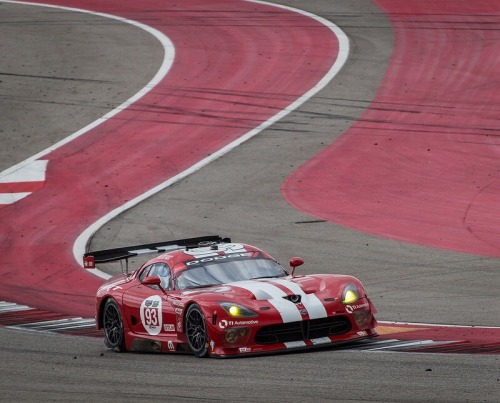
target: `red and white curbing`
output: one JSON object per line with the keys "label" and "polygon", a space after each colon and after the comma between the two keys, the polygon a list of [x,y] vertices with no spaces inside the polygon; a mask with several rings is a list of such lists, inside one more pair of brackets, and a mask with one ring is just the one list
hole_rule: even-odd
{"label": "red and white curbing", "polygon": [[88,335],[95,335],[96,330],[95,319],[67,316],[69,315],[46,311],[24,305],[20,305],[4,301],[0,301],[0,326],[12,329],[48,333],[58,333]]}

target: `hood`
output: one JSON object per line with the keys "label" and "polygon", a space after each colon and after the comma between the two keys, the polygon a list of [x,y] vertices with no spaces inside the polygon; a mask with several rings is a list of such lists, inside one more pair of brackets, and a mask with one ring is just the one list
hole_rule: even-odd
{"label": "hood", "polygon": [[224,284],[198,289],[189,289],[182,292],[184,296],[190,295],[192,296],[201,294],[214,293],[220,296],[231,297],[236,296],[239,298],[245,298],[256,300],[265,300],[275,298],[279,295],[279,297],[297,294],[312,294],[323,291],[326,287],[325,280],[316,276],[302,276],[293,278],[289,277],[267,279],[247,280]]}
{"label": "hood", "polygon": [[292,277],[242,281],[229,284],[227,285],[239,289],[239,296],[245,292],[250,293],[250,299],[261,300],[267,300],[296,295],[304,297],[319,293],[326,289],[326,282],[320,278],[309,276],[305,276],[290,278]]}
{"label": "hood", "polygon": [[239,303],[261,314],[262,308],[273,307],[279,314],[284,322],[302,321],[305,317],[312,319],[328,317],[328,312],[333,312],[339,302],[340,294],[339,288],[343,282],[338,280],[338,276],[328,275],[307,275],[303,276],[240,281],[198,290],[186,290],[183,295],[191,297],[202,293],[204,302],[210,301],[214,303],[224,301]]}

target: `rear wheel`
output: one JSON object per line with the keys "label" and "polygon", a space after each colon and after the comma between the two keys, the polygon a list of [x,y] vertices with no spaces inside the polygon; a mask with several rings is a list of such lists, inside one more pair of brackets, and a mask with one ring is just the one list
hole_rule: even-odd
{"label": "rear wheel", "polygon": [[106,345],[114,351],[119,352],[125,351],[125,340],[124,335],[123,322],[117,302],[111,298],[106,301],[103,312],[103,325]]}
{"label": "rear wheel", "polygon": [[187,310],[185,323],[188,342],[190,349],[196,356],[201,358],[208,356],[208,337],[205,319],[199,305],[193,304]]}

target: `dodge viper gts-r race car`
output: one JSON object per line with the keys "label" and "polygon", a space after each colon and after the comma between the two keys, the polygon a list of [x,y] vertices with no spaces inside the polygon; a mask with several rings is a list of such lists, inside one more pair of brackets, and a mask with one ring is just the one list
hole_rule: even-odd
{"label": "dodge viper gts-r race car", "polygon": [[191,352],[200,357],[224,357],[317,347],[376,336],[375,309],[359,280],[351,276],[334,274],[296,275],[294,269],[304,263],[302,259],[295,257],[290,260],[291,271],[287,270],[265,252],[255,247],[214,236],[203,237],[92,252],[84,254],[84,266],[91,269],[98,263],[130,258],[145,253],[160,254],[130,273],[126,270],[120,275],[113,277],[99,288],[96,298],[96,321],[98,329],[104,329],[105,343],[114,351]]}

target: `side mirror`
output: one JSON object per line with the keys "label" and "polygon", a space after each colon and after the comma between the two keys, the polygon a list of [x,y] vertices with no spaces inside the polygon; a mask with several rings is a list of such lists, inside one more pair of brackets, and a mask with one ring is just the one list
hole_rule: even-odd
{"label": "side mirror", "polygon": [[156,286],[160,288],[163,292],[165,292],[162,286],[161,285],[161,279],[157,276],[147,276],[142,280],[142,284],[149,286]]}
{"label": "side mirror", "polygon": [[295,268],[302,265],[303,263],[304,265],[304,261],[302,258],[298,257],[292,257],[290,260],[290,265],[292,269],[292,274],[291,272],[292,278],[294,275]]}

